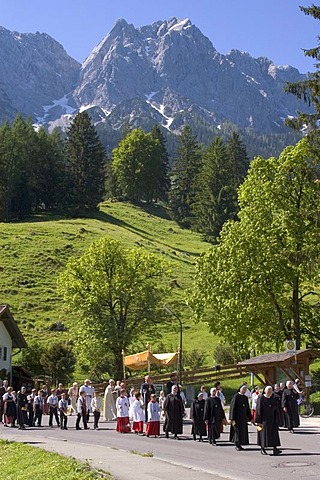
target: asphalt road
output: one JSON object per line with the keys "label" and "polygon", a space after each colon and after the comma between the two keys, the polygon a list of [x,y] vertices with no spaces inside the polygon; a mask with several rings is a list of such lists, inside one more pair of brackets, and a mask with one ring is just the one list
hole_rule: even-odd
{"label": "asphalt road", "polygon": [[[142,437],[132,434],[119,434],[115,432],[115,422],[100,422],[100,431],[94,431],[90,422],[90,430],[75,431],[75,416],[70,416],[68,431],[48,427],[28,429],[24,431],[0,426],[0,438],[19,441],[77,458],[82,461],[87,460],[94,466],[109,472],[118,480],[141,478],[149,476],[154,479],[168,478],[169,474],[176,479],[191,480],[200,475],[202,480],[216,478],[240,480],[246,480],[257,477],[262,480],[272,479],[276,476],[291,480],[300,479],[320,479],[320,418],[302,419],[302,424],[293,435],[284,430],[280,431],[282,454],[278,457],[260,455],[260,449],[256,444],[256,428],[249,425],[250,437],[250,445],[241,452],[236,451],[233,444],[228,442],[229,427],[225,428],[217,447],[212,446],[206,442],[202,443],[194,442],[190,435],[191,424],[184,424],[184,434],[180,440]],[[47,416],[42,424],[47,425]]]}

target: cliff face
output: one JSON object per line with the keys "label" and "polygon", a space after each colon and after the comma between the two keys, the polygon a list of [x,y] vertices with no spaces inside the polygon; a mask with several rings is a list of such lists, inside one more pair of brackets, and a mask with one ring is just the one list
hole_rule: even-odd
{"label": "cliff face", "polygon": [[24,34],[13,32],[0,27],[0,120],[10,120],[19,112],[25,115],[29,115],[34,118],[43,115],[43,106],[51,104],[53,100],[61,98],[74,89],[78,80],[81,65],[67,54],[61,45],[48,35],[39,33],[31,34]]}
{"label": "cliff face", "polygon": [[266,58],[253,58],[249,54],[233,50],[228,55],[221,55],[212,44],[190,20],[172,19],[137,28],[123,20],[118,20],[113,28],[93,50],[81,66],[66,54],[61,45],[45,34],[20,34],[0,28],[0,62],[5,66],[0,72],[0,96],[1,118],[13,116],[18,111],[32,116],[40,123],[49,123],[51,127],[67,125],[73,113],[79,110],[89,108],[96,123],[106,122],[117,130],[125,122],[130,122],[133,126],[155,122],[174,132],[192,119],[210,126],[218,126],[228,120],[242,128],[250,127],[260,133],[281,133],[284,129],[284,119],[306,107],[293,96],[283,92],[285,82],[300,81],[306,77],[290,66],[278,67]]}

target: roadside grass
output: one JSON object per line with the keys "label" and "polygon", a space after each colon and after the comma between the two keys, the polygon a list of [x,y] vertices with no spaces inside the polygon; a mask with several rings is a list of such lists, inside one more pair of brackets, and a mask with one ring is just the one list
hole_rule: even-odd
{"label": "roadside grass", "polygon": [[68,458],[56,453],[48,452],[40,448],[28,446],[21,443],[0,440],[0,469],[2,476],[8,480],[16,480],[22,478],[26,475],[30,478],[39,476],[39,469],[42,471],[41,476],[43,476],[43,467],[45,470],[45,478],[53,477],[58,478],[64,478],[70,480],[78,480],[80,477],[82,480],[105,479],[113,479],[108,473],[93,469],[87,464],[81,463],[72,458]]}
{"label": "roadside grass", "polygon": [[151,459],[154,455],[153,452],[148,451],[144,453],[142,453],[136,450],[132,450],[128,451],[132,454],[137,455],[144,457],[151,457]]}

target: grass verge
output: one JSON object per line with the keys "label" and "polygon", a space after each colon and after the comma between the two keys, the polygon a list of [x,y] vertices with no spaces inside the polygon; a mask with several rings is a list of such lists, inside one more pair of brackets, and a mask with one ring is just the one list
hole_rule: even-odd
{"label": "grass verge", "polygon": [[52,475],[57,478],[64,478],[70,480],[90,480],[103,478],[111,480],[112,478],[109,474],[92,469],[88,464],[83,464],[72,458],[67,458],[56,453],[48,452],[39,448],[33,447],[19,443],[0,440],[0,470],[3,476],[7,480],[16,480],[21,478],[27,474],[29,478],[35,477],[39,476],[39,470],[45,468],[46,478]]}

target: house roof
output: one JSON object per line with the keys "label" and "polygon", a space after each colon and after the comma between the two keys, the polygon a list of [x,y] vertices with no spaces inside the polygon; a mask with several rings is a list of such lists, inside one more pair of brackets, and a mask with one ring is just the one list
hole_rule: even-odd
{"label": "house roof", "polygon": [[264,365],[264,366],[268,365],[270,366],[276,364],[285,364],[292,359],[297,358],[301,358],[306,357],[310,359],[314,359],[320,357],[320,351],[313,349],[305,349],[303,350],[299,350],[294,353],[292,352],[285,352],[266,354],[254,357],[238,363],[237,365],[246,366],[253,366]]}
{"label": "house roof", "polygon": [[12,348],[26,348],[27,344],[22,334],[9,309],[8,305],[3,305],[3,303],[0,307],[0,320],[4,325],[8,332],[12,340]]}

